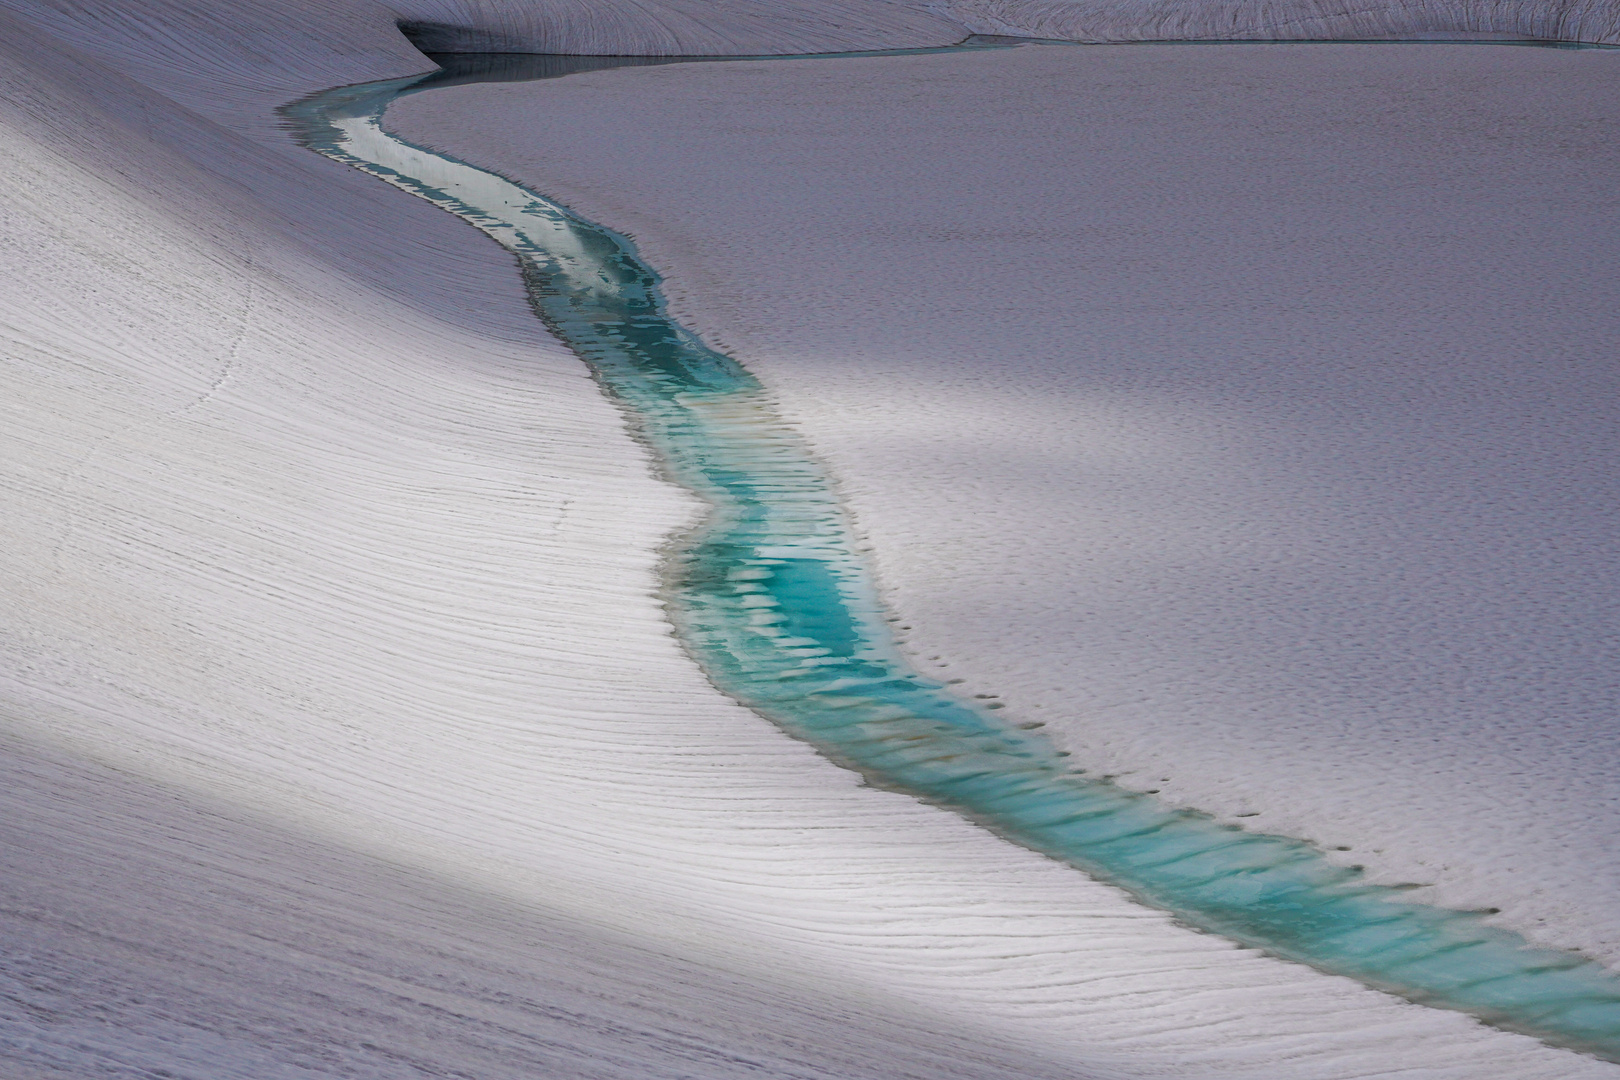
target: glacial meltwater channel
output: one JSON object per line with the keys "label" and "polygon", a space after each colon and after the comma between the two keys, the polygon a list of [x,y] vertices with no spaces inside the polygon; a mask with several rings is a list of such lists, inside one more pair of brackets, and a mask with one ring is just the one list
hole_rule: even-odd
{"label": "glacial meltwater channel", "polygon": [[702,525],[680,540],[666,568],[669,609],[683,644],[719,689],[878,785],[954,810],[1007,838],[1108,881],[1202,929],[1427,1004],[1464,1011],[1495,1025],[1620,1062],[1620,980],[1582,956],[1529,945],[1520,935],[1487,924],[1483,915],[1410,903],[1398,889],[1368,884],[1358,870],[1335,865],[1306,841],[1247,832],[1077,773],[1044,736],[1000,720],[911,669],[896,647],[830,481],[750,373],[668,317],[655,274],[624,238],[511,181],[389,135],[379,121],[393,98],[438,84],[552,74],[613,65],[602,58],[483,59],[439,74],[330,90],[283,110],[307,146],[422,197],[478,227],[518,257],[535,310],[623,406],[669,478],[700,496],[710,507]]}

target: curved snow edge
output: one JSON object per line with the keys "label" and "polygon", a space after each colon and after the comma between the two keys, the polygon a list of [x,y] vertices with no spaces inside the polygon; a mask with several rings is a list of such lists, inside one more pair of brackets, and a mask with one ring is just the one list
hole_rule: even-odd
{"label": "curved snow edge", "polygon": [[390,5],[408,36],[425,52],[523,52],[586,55],[776,55],[951,45],[974,33],[1094,43],[1207,40],[1352,40],[1448,37],[1604,44],[1620,42],[1620,6],[1612,0],[1561,0],[1533,5],[1497,0],[1398,0],[1352,5],[1326,0],[1238,0],[1229,3],[1204,0],[764,0],[724,8],[697,0],[634,3],[629,0],[559,0],[523,5],[510,0],[400,0]]}

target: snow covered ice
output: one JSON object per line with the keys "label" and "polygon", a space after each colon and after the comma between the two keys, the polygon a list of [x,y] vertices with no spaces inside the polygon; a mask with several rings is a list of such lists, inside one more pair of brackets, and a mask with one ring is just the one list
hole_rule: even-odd
{"label": "snow covered ice", "polygon": [[[467,23],[477,10],[215,8],[210,19],[153,6],[14,5],[8,21],[5,497],[6,941],[0,1057],[25,1075],[413,1075],[453,1066],[476,1075],[1614,1076],[1616,1068],[1229,946],[906,797],[869,789],[710,689],[672,639],[658,601],[657,550],[697,509],[655,475],[614,408],[530,315],[509,260],[446,214],[293,146],[273,110],[319,89],[424,70],[392,19]],[[1606,54],[1492,50],[1234,51],[1088,53],[1117,91],[1097,104],[1085,214],[1118,208],[1145,175],[1244,214],[1244,230],[1196,216],[1171,291],[1195,297],[1183,324],[1111,302],[1131,259],[1164,257],[1164,227],[1075,230],[1105,246],[1089,273],[1087,354],[1154,359],[1139,339],[1208,332],[1210,355],[1289,328],[1275,312],[1314,303],[1315,332],[1336,342],[1268,437],[1243,434],[1244,400],[1211,398],[1190,346],[1159,396],[1119,384],[1085,402],[1037,352],[1075,339],[1062,255],[1039,264],[961,162],[962,129],[1002,128],[1001,178],[1043,227],[1073,194],[1041,195],[1042,171],[1077,167],[1017,117],[1098,72],[1039,49],[984,56],[643,69],[523,86],[448,89],[401,103],[395,123],[635,233],[690,321],[748,361],[840,479],[919,660],[935,656],[1110,769],[1129,767],[1176,799],[1332,843],[1384,873],[1428,871],[1441,903],[1495,905],[1523,931],[1612,960],[1610,820],[1603,654],[1546,647],[1550,624],[1599,650],[1612,532],[1570,532],[1567,506],[1605,512],[1602,372],[1614,353],[1605,208]],[[1232,705],[1277,697],[1258,717],[1327,715],[1296,683],[1257,683],[1240,655],[1212,682],[1204,652],[1160,656],[1177,617],[1223,615],[1274,652],[1284,629],[1185,587],[1142,609],[1140,580],[1120,576],[1102,609],[1071,604],[1086,578],[1041,560],[1221,533],[1200,555],[1215,576],[1243,530],[1206,509],[1236,489],[1284,548],[1355,518],[1328,512],[1411,458],[1406,444],[1363,457],[1367,484],[1299,453],[1299,428],[1327,435],[1321,457],[1413,429],[1410,383],[1351,368],[1355,342],[1434,348],[1409,313],[1460,285],[1398,243],[1423,211],[1448,255],[1480,251],[1484,232],[1424,201],[1464,180],[1518,168],[1522,206],[1496,209],[1501,294],[1441,321],[1454,344],[1423,413],[1507,433],[1486,459],[1465,439],[1405,500],[1463,475],[1543,553],[1488,592],[1496,548],[1431,533],[1492,618],[1477,655],[1547,657],[1585,711],[1457,674],[1487,722],[1461,730],[1441,711],[1432,748],[1392,720],[1361,728],[1359,758],[1308,724],[1231,746]],[[1297,266],[1306,209],[1368,146],[1356,107],[1400,128],[1401,104],[1437,83],[1479,121],[1402,199],[1369,198],[1404,162],[1389,159],[1335,211],[1365,237],[1341,256],[1371,271],[1337,307],[1236,269]],[[1166,173],[1166,145],[1198,165],[1201,85],[1274,87],[1250,152],[1226,169]],[[1085,540],[1084,491],[1007,481],[1010,454],[1057,478],[1111,460],[1145,506],[1174,504],[1179,520],[1114,514]],[[836,38],[747,51],[935,45],[961,27],[893,5],[866,24],[841,11]],[[1158,663],[1098,644],[1129,620],[1154,631]],[[1410,668],[1335,666],[1397,689],[1446,660],[1420,655]],[[883,155],[828,133],[864,101]],[[1141,695],[1096,738],[1085,695],[1130,694]],[[1234,329],[1203,269],[1255,300]],[[864,231],[922,270],[902,293]],[[1497,87],[1528,118],[1503,150]],[[1436,565],[1412,533],[1390,572]],[[1379,634],[1385,609],[1356,597],[1360,634]],[[1523,381],[1561,416],[1514,410]],[[924,185],[853,168],[886,159]],[[1455,526],[1444,506],[1398,520]],[[1445,627],[1447,591],[1420,593]],[[1527,342],[1553,366],[1514,367]],[[1345,802],[1374,775],[1383,799]]]}

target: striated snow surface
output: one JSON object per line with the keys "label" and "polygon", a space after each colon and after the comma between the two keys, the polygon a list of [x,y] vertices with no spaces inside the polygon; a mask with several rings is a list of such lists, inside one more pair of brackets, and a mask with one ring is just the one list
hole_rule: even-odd
{"label": "striated snow surface", "polygon": [[391,8],[408,21],[423,24],[420,39],[429,50],[557,52],[618,55],[740,55],[827,52],[953,44],[968,32],[1097,42],[1178,39],[1346,39],[1404,37],[1416,35],[1525,38],[1620,43],[1620,5],[1613,0],[1387,0],[1349,5],[1333,0],[540,0],[394,0]]}
{"label": "striated snow surface", "polygon": [[546,0],[538,3],[519,0],[396,0],[392,7],[406,20],[427,25],[418,38],[424,49],[467,52],[492,51],[621,55],[738,55],[830,52],[951,45],[968,33],[960,21],[932,9],[936,6],[916,0]]}
{"label": "striated snow surface", "polygon": [[367,64],[398,57],[400,43],[388,25],[404,23],[428,51],[504,51],[601,55],[771,55],[946,46],[974,33],[1087,41],[1440,37],[1496,37],[1620,43],[1620,3],[1611,0],[1385,0],[1348,6],[1319,0],[346,0],[342,4],[314,5],[305,0],[189,5],[180,0],[7,0],[6,6],[82,48],[99,51],[125,72],[153,64],[149,74],[171,88],[189,82],[196,93],[220,82],[264,90],[289,83],[290,72],[345,69],[339,77],[358,78]]}
{"label": "striated snow surface", "polygon": [[1619,55],[1497,47],[1407,46],[1048,47],[910,58],[689,65],[588,74],[559,82],[461,87],[403,100],[388,115],[394,130],[518,177],[638,239],[688,322],[747,360],[840,477],[919,665],[1003,700],[1011,721],[1039,723],[1091,770],[1260,830],[1306,837],[1446,907],[1502,909],[1501,922],[1538,940],[1620,963],[1620,742],[1617,735],[1616,356],[1620,346],[1614,122]]}
{"label": "striated snow surface", "polygon": [[951,0],[942,8],[978,33],[1096,42],[1232,39],[1365,39],[1430,37],[1451,38],[1521,38],[1610,43],[1620,42],[1620,9],[1610,0],[1385,0],[1352,4],[1325,0],[984,0]]}
{"label": "striated snow surface", "polygon": [[1613,0],[1391,0],[1347,5],[1316,0],[346,0],[342,4],[312,5],[306,0],[188,5],[179,0],[7,0],[6,5],[80,46],[100,47],[123,71],[150,62],[153,76],[174,87],[186,79],[269,86],[286,83],[290,71],[323,69],[346,62],[352,80],[367,63],[399,54],[399,42],[387,26],[402,21],[429,51],[506,51],[600,55],[768,55],[950,46],[970,33],[1089,41],[1364,38],[1428,36],[1525,38],[1620,43],[1620,4]]}
{"label": "striated snow surface", "polygon": [[0,19],[5,260],[0,260],[0,770],[0,1075],[34,1077],[1014,1077],[1614,1077],[1618,1069],[1230,947],[908,798],[870,790],[711,691],[673,642],[655,596],[657,547],[695,508],[655,477],[615,411],[530,316],[512,265],[484,239],[430,206],[289,144],[273,107],[327,85],[406,74],[424,67],[379,5],[11,2]]}
{"label": "striated snow surface", "polygon": [[1349,5],[1328,0],[542,0],[395,0],[390,7],[409,23],[428,51],[508,51],[619,55],[743,55],[828,52],[948,45],[969,33],[1034,37],[1093,42],[1206,39],[1351,39],[1423,36],[1524,38],[1620,43],[1620,5],[1611,0],[1387,0]]}

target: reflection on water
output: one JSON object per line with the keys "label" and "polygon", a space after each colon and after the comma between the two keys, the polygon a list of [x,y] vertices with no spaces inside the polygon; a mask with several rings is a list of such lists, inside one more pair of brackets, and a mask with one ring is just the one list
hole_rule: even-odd
{"label": "reflection on water", "polygon": [[710,511],[697,529],[678,539],[665,567],[668,608],[684,645],[718,688],[878,786],[903,792],[967,816],[1011,840],[1104,879],[1200,928],[1418,1001],[1471,1013],[1491,1023],[1620,1061],[1620,983],[1600,966],[1573,954],[1531,947],[1518,935],[1487,925],[1482,915],[1403,902],[1399,889],[1369,885],[1359,870],[1334,865],[1307,842],[1241,831],[1079,773],[1042,735],[999,719],[910,668],[898,651],[829,479],[750,373],[667,316],[656,276],[625,238],[498,176],[389,136],[378,121],[394,96],[479,79],[546,77],[656,59],[462,56],[441,74],[329,91],[285,110],[308,146],[432,201],[478,227],[519,257],[536,313],[584,360],[606,392],[621,402],[670,479],[705,499]]}

